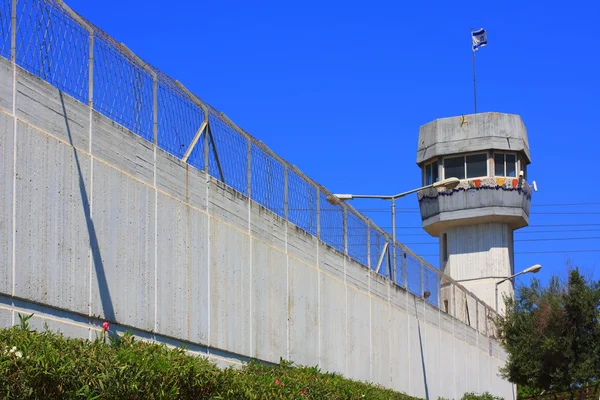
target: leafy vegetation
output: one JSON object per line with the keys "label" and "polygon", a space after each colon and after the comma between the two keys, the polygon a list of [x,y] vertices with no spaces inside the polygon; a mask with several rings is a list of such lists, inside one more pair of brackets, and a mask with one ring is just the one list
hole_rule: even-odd
{"label": "leafy vegetation", "polygon": [[250,363],[240,368],[220,369],[204,358],[189,356],[181,349],[170,349],[163,345],[139,341],[129,334],[119,337],[91,341],[67,338],[51,331],[35,332],[30,329],[26,317],[22,317],[20,326],[0,330],[0,397],[10,399],[71,398],[102,399],[269,399],[395,399],[410,400],[410,396],[389,390],[378,386],[346,379],[337,374],[324,373],[313,367],[292,367],[290,362],[282,362],[277,366],[269,366],[258,363]]}
{"label": "leafy vegetation", "polygon": [[494,396],[492,395],[488,392],[484,392],[484,393],[480,395],[475,393],[465,393],[461,399],[462,400],[504,400],[500,397]]}
{"label": "leafy vegetation", "polygon": [[509,355],[507,363],[501,370],[503,377],[516,384],[526,386],[528,393],[535,394],[542,390],[563,390],[600,381],[600,283],[584,278],[576,268],[569,271],[568,282],[562,282],[554,276],[547,287],[542,287],[537,279],[532,279],[530,287],[519,287],[514,299],[506,299],[506,315],[497,319],[498,334],[501,343]]}

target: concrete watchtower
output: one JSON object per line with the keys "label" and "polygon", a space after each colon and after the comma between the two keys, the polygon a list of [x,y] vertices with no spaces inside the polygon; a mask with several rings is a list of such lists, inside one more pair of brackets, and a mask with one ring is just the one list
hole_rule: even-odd
{"label": "concrete watchtower", "polygon": [[[519,115],[498,113],[481,113],[471,115],[439,119],[422,126],[419,132],[417,163],[421,169],[424,185],[452,177],[461,179],[460,183],[454,190],[430,189],[421,191],[418,196],[423,227],[429,234],[439,238],[440,268],[448,275],[460,283],[493,308],[495,307],[495,285],[499,279],[512,275],[514,270],[513,231],[528,225],[531,191],[526,181],[527,165],[531,162],[526,129]],[[451,293],[442,289],[442,308],[449,312],[452,306]],[[513,293],[512,283],[508,281],[499,286],[499,297]],[[500,301],[500,313],[504,305]]]}

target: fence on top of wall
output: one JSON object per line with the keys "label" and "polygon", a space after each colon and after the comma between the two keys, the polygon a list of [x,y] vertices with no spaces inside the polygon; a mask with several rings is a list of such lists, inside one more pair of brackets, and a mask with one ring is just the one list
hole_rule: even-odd
{"label": "fence on top of wall", "polygon": [[391,236],[349,205],[335,200],[328,190],[307,177],[294,166],[279,157],[263,144],[237,126],[222,113],[216,110],[159,70],[140,59],[124,45],[118,43],[104,32],[73,11],[60,0],[0,0],[0,56],[11,60],[23,68],[176,157],[196,168],[204,171],[357,262],[375,271],[481,332],[488,335],[493,333],[489,320],[495,312],[471,293],[400,243],[392,243]]}

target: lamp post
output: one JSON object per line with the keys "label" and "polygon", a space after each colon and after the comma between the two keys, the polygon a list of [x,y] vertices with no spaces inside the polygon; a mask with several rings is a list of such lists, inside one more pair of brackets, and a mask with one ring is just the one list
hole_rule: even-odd
{"label": "lamp post", "polygon": [[520,272],[509,277],[503,279],[499,281],[495,284],[495,310],[497,314],[498,312],[498,286],[502,283],[508,280],[510,280],[520,275],[530,273],[537,273],[543,267],[539,264],[536,264]]}
{"label": "lamp post", "polygon": [[367,198],[374,199],[391,200],[392,226],[393,264],[393,274],[392,279],[395,280],[396,274],[396,249],[395,245],[396,241],[396,229],[395,206],[395,201],[400,198],[419,191],[430,188],[440,188],[442,187],[448,190],[454,189],[460,182],[459,178],[452,177],[441,181],[415,189],[393,195],[365,195],[343,194],[335,194],[327,198],[328,201],[333,204],[338,204],[342,201],[347,201],[359,198]]}

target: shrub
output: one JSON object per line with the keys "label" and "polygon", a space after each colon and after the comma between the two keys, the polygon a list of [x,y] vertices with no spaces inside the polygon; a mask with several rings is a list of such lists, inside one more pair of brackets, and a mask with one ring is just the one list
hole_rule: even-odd
{"label": "shrub", "polygon": [[461,399],[462,400],[503,400],[503,398],[491,395],[489,392],[485,392],[482,394],[478,394],[471,392],[469,393],[465,393]]}
{"label": "shrub", "polygon": [[105,399],[121,398],[132,399],[304,399],[412,399],[406,395],[374,385],[346,379],[337,374],[325,373],[314,367],[292,367],[291,363],[282,361],[279,366],[268,366],[260,363],[252,362],[238,369],[232,368],[221,370],[205,358],[188,356],[183,349],[169,348],[162,344],[142,342],[128,334],[110,339],[107,344],[102,338],[92,341],[68,338],[48,330],[39,333],[30,330],[25,316],[21,321],[21,326],[0,330],[0,397],[10,399],[69,398]]}

